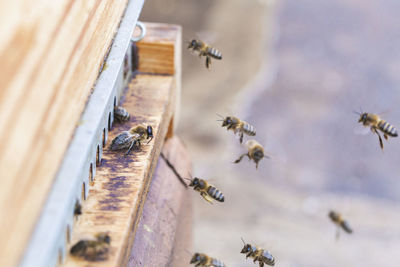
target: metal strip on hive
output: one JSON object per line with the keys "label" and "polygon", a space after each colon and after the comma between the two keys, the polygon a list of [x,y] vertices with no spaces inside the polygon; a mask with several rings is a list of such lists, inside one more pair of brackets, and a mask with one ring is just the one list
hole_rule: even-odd
{"label": "metal strip on hive", "polygon": [[89,177],[95,177],[97,158],[101,159],[103,147],[107,139],[108,132],[113,122],[113,110],[131,73],[126,72],[127,64],[131,65],[132,59],[130,41],[139,15],[145,0],[132,0],[129,1],[105,63],[82,115],[80,122],[68,147],[53,184],[21,261],[19,266],[54,266],[65,258],[67,240],[72,230],[74,208],[76,201],[81,202],[82,198],[86,199],[89,191]]}

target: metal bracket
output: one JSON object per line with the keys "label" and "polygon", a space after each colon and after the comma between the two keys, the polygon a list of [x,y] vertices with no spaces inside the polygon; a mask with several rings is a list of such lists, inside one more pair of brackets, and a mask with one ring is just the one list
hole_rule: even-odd
{"label": "metal bracket", "polygon": [[105,63],[107,67],[100,74],[94,89],[81,118],[81,124],[77,127],[57,174],[50,192],[19,266],[55,266],[63,261],[67,252],[66,245],[69,240],[73,224],[75,203],[87,198],[90,183],[94,179],[96,171],[96,165],[101,160],[103,148],[106,142],[108,132],[113,122],[113,109],[117,102],[131,75],[132,65],[131,38],[144,2],[144,0],[131,0],[128,4],[123,18]]}

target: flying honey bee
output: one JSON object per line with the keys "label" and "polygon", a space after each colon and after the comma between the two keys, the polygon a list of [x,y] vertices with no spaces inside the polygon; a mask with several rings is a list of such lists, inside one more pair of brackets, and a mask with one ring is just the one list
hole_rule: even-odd
{"label": "flying honey bee", "polygon": [[250,140],[246,142],[246,146],[248,150],[248,153],[245,153],[241,155],[238,159],[234,161],[234,163],[238,163],[242,160],[244,156],[246,156],[250,159],[248,160],[253,160],[256,164],[256,169],[258,169],[258,165],[260,160],[264,158],[270,158],[264,154],[264,149],[261,144],[254,140]]}
{"label": "flying honey bee", "polygon": [[196,177],[192,179],[184,178],[190,180],[190,182],[189,186],[194,188],[194,190],[198,191],[203,198],[210,203],[213,204],[212,198],[220,202],[224,202],[224,197],[221,191],[216,188],[212,185],[208,184],[204,179],[201,179]]}
{"label": "flying honey bee", "polygon": [[225,267],[224,263],[221,261],[217,259],[210,257],[205,254],[201,253],[195,253],[192,258],[190,262],[190,264],[195,264],[196,267]]}
{"label": "flying honey bee", "polygon": [[153,138],[153,130],[151,126],[147,126],[147,128],[141,125],[135,127],[133,127],[128,131],[124,131],[120,134],[114,138],[111,144],[111,150],[118,150],[127,149],[127,151],[125,155],[128,155],[131,150],[134,146],[139,147],[141,146],[141,142],[146,139],[151,139],[146,143],[148,144]]}
{"label": "flying honey bee", "polygon": [[108,233],[98,233],[95,240],[82,240],[78,241],[75,245],[71,247],[70,251],[71,255],[82,258],[89,261],[93,261],[102,260],[106,259],[109,248],[110,242],[111,242],[111,238]]}
{"label": "flying honey bee", "polygon": [[246,244],[246,242],[241,238],[244,245],[244,246],[240,252],[246,254],[246,260],[248,257],[252,258],[254,263],[257,261],[259,262],[259,267],[263,267],[264,265],[265,264],[270,266],[274,266],[275,264],[275,260],[271,253],[268,251],[255,246],[253,246],[250,244]]}
{"label": "flying honey bee", "polygon": [[240,143],[244,142],[243,141],[243,135],[246,134],[250,136],[254,136],[256,135],[256,131],[253,125],[252,125],[245,121],[243,121],[233,116],[228,116],[224,118],[224,117],[218,114],[217,115],[221,117],[222,124],[222,127],[227,127],[227,130],[232,130],[235,134],[239,133],[240,137]]}
{"label": "flying honey bee", "polygon": [[372,132],[377,134],[378,136],[381,149],[383,150],[384,146],[383,147],[383,142],[378,130],[380,130],[383,134],[385,139],[388,140],[388,136],[394,137],[398,137],[398,133],[395,127],[391,125],[387,122],[379,117],[378,115],[370,113],[363,112],[359,113],[360,112],[354,112],[359,115],[360,115],[358,122],[362,123],[365,126],[370,128]]}
{"label": "flying honey bee", "polygon": [[337,225],[337,228],[336,239],[338,239],[340,234],[340,229],[338,228],[342,228],[345,232],[349,233],[349,234],[353,232],[348,222],[342,218],[341,214],[338,213],[334,211],[330,211],[328,215],[331,220]]}
{"label": "flying honey bee", "polygon": [[127,110],[120,106],[114,106],[114,118],[117,120],[121,123],[128,121],[130,117],[130,115]]}
{"label": "flying honey bee", "polygon": [[214,58],[220,60],[222,59],[222,55],[221,52],[214,48],[210,46],[204,42],[200,40],[193,39],[193,40],[189,42],[188,49],[199,52],[199,57],[204,56],[206,57],[206,66],[208,70],[211,65],[211,58]]}

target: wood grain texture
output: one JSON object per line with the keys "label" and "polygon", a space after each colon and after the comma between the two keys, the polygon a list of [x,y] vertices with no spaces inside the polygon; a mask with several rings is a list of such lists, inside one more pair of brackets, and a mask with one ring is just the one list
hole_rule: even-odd
{"label": "wood grain texture", "polygon": [[73,132],[98,74],[100,66],[112,41],[126,6],[127,0],[111,1],[92,0],[84,1],[63,0],[57,1],[42,0],[36,1],[19,0],[13,1],[0,0],[0,23],[2,27],[0,42],[0,59],[2,63],[0,74],[0,136],[0,169],[1,177],[0,198],[0,239],[8,241],[0,243],[0,266],[15,266],[29,236]]}
{"label": "wood grain texture", "polygon": [[[181,78],[182,68],[181,70],[182,44],[182,27],[179,25],[156,23],[146,23],[147,34],[137,45],[139,53],[139,58],[138,71],[144,73],[151,73],[175,75],[176,79],[176,102],[173,129],[176,129],[179,119],[180,114]],[[134,35],[138,35],[138,29],[136,29]]]}
{"label": "wood grain texture", "polygon": [[172,75],[176,73],[179,66],[180,58],[175,58],[180,55],[181,47],[181,27],[177,25],[156,23],[145,23],[147,31],[146,36],[141,41],[137,42],[137,45],[139,53],[139,60],[138,69],[140,72],[147,73],[168,74]]}
{"label": "wood grain texture", "polygon": [[[190,245],[191,243],[191,191],[185,187],[166,163],[164,159],[160,157],[156,169],[146,200],[136,234],[134,243],[129,260],[128,266],[132,267],[143,266],[187,266],[190,260],[190,256],[186,251],[191,251]],[[165,142],[162,152],[174,166],[181,176],[188,177],[191,171],[191,165],[190,156],[178,137],[175,136]]]}
{"label": "wood grain texture", "polygon": [[[109,232],[111,239],[111,247],[107,259],[99,262],[88,262],[68,255],[64,266],[125,266],[128,262],[135,233],[149,186],[173,113],[175,94],[175,80],[174,76],[144,75],[139,74],[133,79],[121,104],[131,115],[130,120],[123,124],[117,124],[109,133],[109,139],[103,154],[101,165],[97,169],[94,184],[90,186],[89,198],[83,203],[82,214],[74,226],[70,247],[81,239],[93,237],[98,232]],[[140,149],[134,151],[128,156],[124,158],[124,152],[109,151],[109,146],[114,137],[120,133],[139,124],[150,125],[154,128],[155,138],[148,145],[144,144]]]}

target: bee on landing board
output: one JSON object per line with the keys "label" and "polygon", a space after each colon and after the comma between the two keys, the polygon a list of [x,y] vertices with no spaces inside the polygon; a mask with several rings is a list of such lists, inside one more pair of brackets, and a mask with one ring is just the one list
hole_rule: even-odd
{"label": "bee on landing board", "polygon": [[141,142],[145,140],[146,139],[151,139],[146,143],[148,144],[153,138],[153,129],[151,126],[147,126],[147,128],[141,125],[138,126],[134,127],[133,127],[128,131],[124,131],[120,134],[114,138],[111,144],[111,150],[115,151],[116,150],[120,150],[127,149],[127,151],[125,155],[128,155],[131,150],[134,146],[139,147],[141,146]]}
{"label": "bee on landing board", "polygon": [[191,50],[199,52],[199,57],[204,56],[206,57],[206,68],[209,69],[211,65],[211,58],[214,58],[220,60],[222,59],[222,55],[221,52],[214,48],[210,46],[204,42],[200,40],[193,39],[193,40],[189,42],[188,49]]}
{"label": "bee on landing board", "polygon": [[336,239],[339,239],[340,232],[340,228],[341,228],[346,232],[350,234],[353,232],[353,231],[348,222],[342,218],[341,214],[338,213],[334,211],[330,211],[328,215],[331,220],[337,225]]}
{"label": "bee on landing board", "polygon": [[217,259],[210,257],[205,254],[201,253],[195,253],[192,258],[190,262],[190,264],[195,264],[195,267],[225,267],[224,263]]}
{"label": "bee on landing board", "polygon": [[81,240],[71,247],[70,251],[71,255],[82,258],[89,261],[95,261],[104,260],[107,258],[107,254],[110,246],[111,238],[108,233],[98,233],[95,240],[86,240],[88,239]]}
{"label": "bee on landing board", "polygon": [[383,145],[383,141],[379,132],[380,130],[383,134],[385,139],[388,140],[388,136],[393,137],[397,137],[398,133],[395,127],[394,127],[384,120],[379,117],[378,115],[370,113],[362,112],[354,112],[359,115],[360,115],[358,122],[363,124],[365,126],[370,128],[372,132],[377,134],[378,136],[381,149],[383,150],[384,146]]}
{"label": "bee on landing board", "polygon": [[222,124],[222,127],[227,127],[227,130],[232,130],[235,134],[239,133],[240,137],[240,143],[244,142],[243,141],[243,135],[245,134],[250,136],[254,136],[256,135],[256,131],[253,125],[252,125],[233,116],[228,116],[224,118],[223,116],[216,114],[221,117]]}
{"label": "bee on landing board", "polygon": [[257,261],[259,262],[259,267],[263,267],[264,265],[265,264],[270,266],[274,266],[275,264],[275,260],[271,253],[268,251],[255,246],[253,246],[250,244],[246,244],[246,242],[242,239],[244,246],[240,252],[246,254],[246,260],[248,257],[252,258],[254,263]]}
{"label": "bee on landing board", "polygon": [[128,121],[130,117],[130,115],[127,110],[120,106],[115,106],[114,109],[114,118],[121,123]]}
{"label": "bee on landing board", "polygon": [[248,149],[248,153],[245,153],[241,155],[238,159],[234,161],[234,163],[238,163],[242,160],[244,156],[246,156],[250,159],[248,160],[253,160],[256,164],[256,169],[258,169],[258,165],[260,160],[264,158],[269,158],[269,157],[265,155],[263,146],[256,141],[254,140],[250,140],[246,142],[246,148]]}
{"label": "bee on landing board", "polygon": [[221,191],[216,188],[212,185],[208,184],[206,180],[195,177],[195,178],[192,179],[184,178],[190,180],[190,182],[189,186],[194,188],[194,190],[198,191],[203,198],[208,202],[213,205],[213,200],[211,199],[214,199],[220,202],[224,202],[224,196]]}

